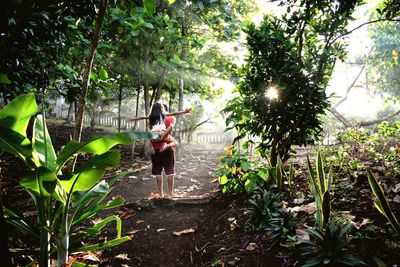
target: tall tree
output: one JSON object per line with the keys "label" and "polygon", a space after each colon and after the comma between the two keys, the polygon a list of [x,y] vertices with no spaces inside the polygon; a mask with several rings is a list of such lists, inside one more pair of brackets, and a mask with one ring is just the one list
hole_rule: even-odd
{"label": "tall tree", "polygon": [[224,111],[230,114],[226,121],[237,129],[239,134],[236,140],[243,138],[248,133],[257,136],[261,139],[258,148],[263,156],[270,157],[271,163],[275,166],[279,154],[286,161],[289,157],[289,153],[292,145],[305,145],[314,143],[319,138],[319,134],[322,130],[321,117],[329,105],[325,90],[337,59],[343,59],[345,55],[344,44],[338,38],[346,32],[346,26],[356,5],[362,1],[340,1],[328,0],[322,1],[308,0],[306,1],[279,1],[281,6],[286,7],[286,13],[280,18],[266,15],[259,28],[252,24],[246,29],[249,52],[246,64],[241,71],[241,80],[236,90],[238,96],[229,102]]}
{"label": "tall tree", "polygon": [[88,58],[87,59],[86,66],[83,78],[82,90],[80,95],[78,108],[78,112],[75,124],[74,139],[80,141],[83,127],[84,112],[86,100],[87,95],[89,86],[90,78],[90,72],[92,71],[93,65],[94,55],[99,42],[101,30],[109,2],[108,0],[101,0],[99,5],[99,10],[96,21],[96,28],[93,37]]}

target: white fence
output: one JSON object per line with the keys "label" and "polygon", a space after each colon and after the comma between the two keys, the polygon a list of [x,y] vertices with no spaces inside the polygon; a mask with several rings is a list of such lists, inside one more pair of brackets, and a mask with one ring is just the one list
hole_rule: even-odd
{"label": "white fence", "polygon": [[[191,142],[202,144],[226,144],[230,143],[234,139],[232,135],[228,133],[218,132],[209,132],[204,130],[200,132],[195,132],[191,134]],[[95,125],[100,125],[105,127],[109,127],[118,128],[118,117],[108,116],[101,116],[100,118],[96,118]],[[127,122],[127,117],[121,117],[121,129],[126,130],[133,129],[136,122]],[[136,129],[140,131],[146,131],[145,119],[137,121]],[[181,133],[181,141],[187,142],[190,138],[189,133]],[[91,117],[84,115],[84,123],[88,125],[91,123]],[[68,111],[64,112],[64,110],[61,114],[61,119],[66,119]],[[72,121],[74,121],[74,114],[71,114]]]}

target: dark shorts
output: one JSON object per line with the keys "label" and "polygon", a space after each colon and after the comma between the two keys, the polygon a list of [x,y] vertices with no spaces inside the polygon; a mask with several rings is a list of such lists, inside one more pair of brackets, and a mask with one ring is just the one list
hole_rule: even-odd
{"label": "dark shorts", "polygon": [[161,153],[156,148],[155,152],[157,152],[155,154],[151,156],[152,166],[152,175],[161,175],[162,173],[163,168],[167,176],[171,175],[175,175],[175,155],[174,150],[170,149],[167,149]]}

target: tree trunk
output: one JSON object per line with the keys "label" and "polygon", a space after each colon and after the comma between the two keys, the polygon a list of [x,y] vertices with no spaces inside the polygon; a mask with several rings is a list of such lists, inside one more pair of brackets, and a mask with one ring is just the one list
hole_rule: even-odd
{"label": "tree trunk", "polygon": [[122,131],[121,130],[121,114],[122,98],[122,85],[121,83],[119,87],[118,98],[118,132]]}
{"label": "tree trunk", "polygon": [[79,98],[78,114],[75,122],[74,139],[80,141],[83,127],[83,119],[87,95],[89,86],[90,78],[90,73],[93,67],[94,55],[100,38],[100,34],[102,26],[104,20],[108,5],[108,0],[101,0],[100,5],[99,12],[96,21],[96,27],[94,35],[92,41],[88,59],[84,74],[83,80],[83,84],[80,99]]}
{"label": "tree trunk", "polygon": [[161,90],[164,83],[166,70],[164,69],[162,69],[159,73],[158,81],[156,86],[155,93],[155,102],[156,102],[160,100],[162,94],[162,90]]}
{"label": "tree trunk", "polygon": [[[139,76],[139,86],[137,90],[136,103],[135,117],[138,117],[139,105],[140,97],[139,99],[141,89],[140,80],[140,74]],[[133,139],[131,153],[131,157],[132,163],[134,160],[134,155],[136,142]],[[134,123],[134,131],[136,131],[137,125],[138,120],[135,120]]]}
{"label": "tree trunk", "polygon": [[75,103],[73,102],[71,102],[68,110],[67,117],[65,123],[68,124],[70,123],[70,118],[73,104]]}
{"label": "tree trunk", "polygon": [[149,114],[150,107],[149,102],[149,83],[148,79],[149,79],[148,75],[149,67],[149,57],[151,49],[151,47],[149,46],[145,48],[144,61],[143,80],[143,89],[145,112],[145,114]]}
{"label": "tree trunk", "polygon": [[[183,110],[183,106],[184,88],[184,84],[183,73],[182,76],[180,79],[180,86],[178,100],[178,111]],[[178,115],[176,119],[176,124],[178,129],[177,133],[178,131],[177,139],[178,143],[181,143],[181,132],[182,128],[181,121],[181,115]]]}

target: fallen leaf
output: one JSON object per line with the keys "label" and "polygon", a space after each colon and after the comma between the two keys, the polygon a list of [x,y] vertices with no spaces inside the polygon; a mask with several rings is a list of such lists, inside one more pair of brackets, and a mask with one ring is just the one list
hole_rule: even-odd
{"label": "fallen leaf", "polygon": [[135,215],[132,211],[118,211],[117,213],[121,219],[127,219]]}
{"label": "fallen leaf", "polygon": [[246,246],[246,250],[251,251],[255,250],[257,248],[257,244],[252,242],[251,242]]}
{"label": "fallen leaf", "polygon": [[395,185],[392,189],[393,192],[396,193],[400,192],[400,183],[399,183]]}
{"label": "fallen leaf", "polygon": [[125,233],[128,235],[133,235],[137,233],[138,232],[143,231],[141,230],[132,230]]}
{"label": "fallen leaf", "polygon": [[118,254],[118,255],[114,257],[116,259],[130,261],[130,258],[129,258],[127,253],[122,253],[124,254]]}
{"label": "fallen leaf", "polygon": [[138,220],[137,219],[136,224],[140,224],[145,222],[142,220]]}
{"label": "fallen leaf", "polygon": [[92,253],[88,254],[87,254],[82,257],[83,259],[95,262],[100,262],[100,260],[97,256]]}
{"label": "fallen leaf", "polygon": [[228,222],[232,222],[236,220],[236,218],[234,217],[230,217],[226,220],[228,220]]}
{"label": "fallen leaf", "polygon": [[201,184],[199,182],[199,181],[193,178],[192,178],[189,180],[193,183]]}
{"label": "fallen leaf", "polygon": [[239,227],[239,223],[238,225],[236,218],[230,225],[230,230],[232,231]]}
{"label": "fallen leaf", "polygon": [[338,211],[337,213],[341,215],[343,217],[348,219],[352,221],[357,217],[353,215],[351,215],[350,211]]}
{"label": "fallen leaf", "polygon": [[292,211],[297,212],[302,211],[307,213],[308,214],[312,214],[314,213],[316,209],[315,202],[311,202],[311,203],[305,205],[293,207],[287,207],[288,211]]}
{"label": "fallen leaf", "polygon": [[367,224],[368,222],[369,224],[369,219],[365,218],[366,219],[360,220],[355,224],[355,228],[358,229],[360,229],[362,226]]}
{"label": "fallen leaf", "polygon": [[400,203],[400,195],[396,195],[393,200],[393,202]]}
{"label": "fallen leaf", "polygon": [[296,233],[297,239],[298,240],[297,243],[299,243],[303,240],[310,240],[309,232],[308,234],[305,230],[301,229],[296,229]]}
{"label": "fallen leaf", "polygon": [[101,222],[99,221],[103,221],[102,220],[101,218],[96,218],[90,221],[94,224]]}
{"label": "fallen leaf", "polygon": [[194,228],[189,228],[181,231],[177,231],[173,232],[174,235],[179,236],[185,234],[193,233],[197,230]]}
{"label": "fallen leaf", "polygon": [[35,211],[25,211],[27,212],[23,212],[23,215],[27,217],[32,216],[36,216],[37,214],[37,212]]}

